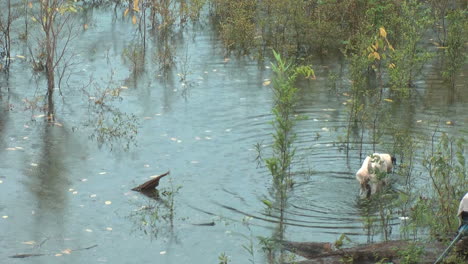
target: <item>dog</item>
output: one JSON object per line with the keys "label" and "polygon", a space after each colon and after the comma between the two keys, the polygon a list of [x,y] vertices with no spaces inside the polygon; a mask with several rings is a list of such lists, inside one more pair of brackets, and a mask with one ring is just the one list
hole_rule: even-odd
{"label": "dog", "polygon": [[388,154],[375,153],[366,157],[361,167],[356,174],[356,178],[360,184],[360,195],[369,198],[373,194],[378,192],[387,184],[386,174],[392,172],[393,167],[396,163],[396,158]]}

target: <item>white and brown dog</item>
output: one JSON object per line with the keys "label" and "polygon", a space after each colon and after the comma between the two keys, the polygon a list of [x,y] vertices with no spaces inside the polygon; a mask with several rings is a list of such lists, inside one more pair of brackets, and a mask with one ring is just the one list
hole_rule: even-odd
{"label": "white and brown dog", "polygon": [[361,167],[356,174],[356,178],[360,183],[361,187],[359,195],[369,197],[382,189],[382,188],[386,183],[386,174],[391,172],[395,163],[396,165],[396,159],[388,154],[375,153],[371,155],[366,157]]}

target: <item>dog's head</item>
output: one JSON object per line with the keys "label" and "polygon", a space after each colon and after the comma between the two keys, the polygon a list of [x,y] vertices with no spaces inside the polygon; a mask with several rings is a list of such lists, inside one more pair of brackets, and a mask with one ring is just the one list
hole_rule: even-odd
{"label": "dog's head", "polygon": [[362,197],[369,198],[371,195],[371,188],[369,182],[369,180],[363,182],[361,182],[360,187],[360,196]]}

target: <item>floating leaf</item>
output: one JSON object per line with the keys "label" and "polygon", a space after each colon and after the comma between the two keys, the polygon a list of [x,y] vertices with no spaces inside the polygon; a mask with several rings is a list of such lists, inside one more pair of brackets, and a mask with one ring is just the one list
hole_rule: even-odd
{"label": "floating leaf", "polygon": [[133,15],[132,18],[132,23],[135,24],[137,23],[137,19],[135,15]]}
{"label": "floating leaf", "polygon": [[63,254],[58,253],[54,255],[57,257],[59,257],[63,255]]}
{"label": "floating leaf", "polygon": [[70,187],[69,192],[73,192],[74,190],[75,189],[71,188]]}
{"label": "floating leaf", "polygon": [[29,8],[32,8],[33,6],[32,2],[29,2],[28,5]]}
{"label": "floating leaf", "polygon": [[112,202],[110,201],[105,201],[105,204],[108,205],[112,204]]}
{"label": "floating leaf", "polygon": [[101,172],[98,174],[103,175],[107,174],[107,172]]}
{"label": "floating leaf", "polygon": [[39,165],[35,163],[31,163],[30,165],[34,167],[37,167]]}
{"label": "floating leaf", "polygon": [[145,168],[149,168],[151,166],[149,164],[145,164],[144,166]]}
{"label": "floating leaf", "polygon": [[98,195],[95,194],[92,194],[91,193],[90,198],[94,198]]}
{"label": "floating leaf", "polygon": [[166,254],[166,251],[161,251],[160,254],[162,255]]}
{"label": "floating leaf", "polygon": [[88,28],[88,24],[84,24],[83,27],[84,30],[87,30]]}
{"label": "floating leaf", "polygon": [[107,232],[108,231],[112,231],[113,230],[112,227],[106,227]]}
{"label": "floating leaf", "polygon": [[10,216],[7,215],[5,215],[1,217],[4,219],[6,219]]}
{"label": "floating leaf", "polygon": [[420,123],[422,122],[422,120],[418,120],[415,122]]}
{"label": "floating leaf", "polygon": [[61,253],[67,254],[71,254],[72,250],[70,249],[64,249],[66,250],[62,250]]}
{"label": "floating leaf", "polygon": [[94,231],[90,229],[85,229],[86,232],[90,232],[90,233]]}
{"label": "floating leaf", "polygon": [[263,82],[263,86],[267,86],[271,84],[271,81],[269,80],[267,80]]}
{"label": "floating leaf", "polygon": [[0,180],[0,184],[4,183],[2,182],[4,181]]}
{"label": "floating leaf", "polygon": [[16,55],[16,57],[21,59],[25,59],[25,56],[21,55]]}
{"label": "floating leaf", "polygon": [[446,124],[448,125],[452,125],[455,124],[451,121],[447,121]]}
{"label": "floating leaf", "polygon": [[71,193],[74,195],[79,194],[77,193],[79,192],[75,191]]}
{"label": "floating leaf", "polygon": [[22,244],[31,245],[33,245],[37,243],[34,241],[24,241],[26,242],[22,242]]}
{"label": "floating leaf", "polygon": [[7,151],[14,151],[18,149],[15,148],[6,148]]}
{"label": "floating leaf", "polygon": [[124,12],[124,17],[127,16],[127,15],[129,11],[128,7]]}
{"label": "floating leaf", "polygon": [[391,102],[393,102],[393,100],[388,98],[385,98],[384,101]]}

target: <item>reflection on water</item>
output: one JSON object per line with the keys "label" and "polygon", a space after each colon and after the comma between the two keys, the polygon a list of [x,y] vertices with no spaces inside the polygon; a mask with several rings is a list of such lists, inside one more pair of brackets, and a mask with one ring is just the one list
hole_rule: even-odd
{"label": "reflection on water", "polygon": [[[247,263],[252,256],[241,246],[253,244],[256,262],[263,263],[262,248],[258,246],[257,235],[265,238],[265,246],[275,232],[284,233],[284,239],[300,241],[333,242],[344,232],[355,242],[382,240],[380,214],[387,215],[386,208],[366,207],[357,200],[359,188],[354,175],[361,163],[360,146],[352,144],[349,152],[342,151],[342,143],[339,138],[345,136],[348,118],[345,104],[349,98],[345,94],[350,84],[346,78],[347,70],[339,57],[313,63],[318,80],[301,86],[297,114],[309,116],[295,125],[297,157],[291,171],[295,182],[284,210],[275,204],[268,213],[261,201],[270,195],[271,176],[265,168],[257,168],[255,144],[271,145],[272,96],[270,88],[261,85],[272,76],[270,67],[261,67],[247,58],[224,58],[221,44],[207,27],[182,32],[183,38],[168,42],[176,63],[164,76],[153,59],[146,59],[145,70],[136,76],[122,58],[123,49],[132,43],[133,24],[121,20],[122,13],[96,9],[86,13],[86,22],[89,26],[73,44],[73,50],[79,54],[83,62],[69,82],[72,87],[63,90],[66,107],[58,99],[57,120],[62,126],[44,124],[40,114],[24,110],[22,99],[39,95],[24,76],[31,76],[28,63],[19,60],[12,64],[9,93],[2,84],[0,126],[0,215],[9,217],[0,219],[0,250],[3,256],[19,253],[46,253],[51,255],[19,260],[13,259],[11,263],[121,263],[146,262],[171,263],[216,263],[219,253],[226,252],[235,263]],[[450,92],[440,80],[437,68],[431,66],[417,82],[416,95],[406,101],[387,103],[393,125],[402,133],[397,137],[404,141],[407,135],[416,137],[422,146],[435,128],[466,137],[467,90],[459,87]],[[100,148],[88,137],[94,129],[83,125],[89,118],[88,98],[84,98],[79,87],[93,75],[95,82],[104,87],[110,71],[114,71],[116,87],[127,86],[121,92],[122,101],[117,105],[122,112],[134,114],[139,120],[137,145],[128,150]],[[174,196],[171,213],[170,200],[161,192],[171,187],[169,182],[161,182],[160,200],[154,200],[129,190],[156,173],[171,169],[174,186],[183,186]],[[182,93],[179,73],[184,73],[195,83],[186,98]],[[392,212],[386,225],[394,228],[388,238],[398,238],[398,212]],[[415,152],[413,174],[420,175],[422,154]],[[98,244],[92,249],[54,256],[67,248],[83,248]],[[335,89],[330,88],[328,77],[330,71],[339,75]],[[371,141],[362,143],[362,153],[370,153],[373,148]],[[392,151],[392,145],[376,145],[378,151]],[[38,244],[48,239],[40,248],[22,242],[34,241]],[[164,53],[149,43],[147,50]],[[404,184],[397,178],[394,185],[397,190]],[[213,221],[215,225],[194,225]],[[249,220],[247,230],[244,221],[246,216]],[[143,220],[147,225],[140,230]],[[385,132],[389,139],[395,136]]]}
{"label": "reflection on water", "polygon": [[[63,163],[62,157],[66,154],[64,147],[67,139],[63,129],[54,127],[44,123],[42,132],[39,137],[42,141],[37,153],[34,156],[34,162],[31,162],[29,167],[26,167],[24,174],[28,176],[25,183],[27,187],[25,191],[31,194],[31,200],[34,204],[32,212],[31,210],[32,225],[30,237],[35,241],[39,243],[43,243],[42,249],[58,250],[65,249],[66,245],[63,240],[62,235],[66,233],[66,222],[65,217],[68,207],[68,199],[66,187],[68,186],[67,171]],[[29,156],[23,163],[28,165]],[[42,263],[48,263],[44,259]]]}

